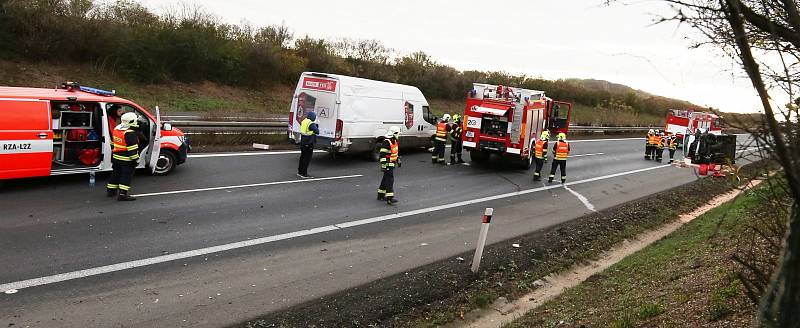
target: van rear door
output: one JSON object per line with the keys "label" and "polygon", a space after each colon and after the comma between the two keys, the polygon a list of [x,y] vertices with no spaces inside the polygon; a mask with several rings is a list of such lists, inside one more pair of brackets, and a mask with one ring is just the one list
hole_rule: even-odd
{"label": "van rear door", "polygon": [[323,74],[303,74],[300,79],[298,88],[296,92],[296,99],[293,100],[293,116],[292,121],[293,131],[298,132],[300,124],[309,112],[315,112],[317,116],[316,122],[320,132],[319,136],[334,139],[336,131],[336,122],[338,118],[338,109],[337,102],[340,85],[338,80]]}
{"label": "van rear door", "polygon": [[48,101],[23,99],[0,99],[0,179],[9,179],[42,176],[50,175],[53,152],[53,135],[51,115]]}

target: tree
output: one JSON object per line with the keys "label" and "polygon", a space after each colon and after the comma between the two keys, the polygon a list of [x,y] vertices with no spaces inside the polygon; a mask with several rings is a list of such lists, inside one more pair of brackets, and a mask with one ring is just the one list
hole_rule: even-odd
{"label": "tree", "polygon": [[800,137],[798,133],[798,106],[795,99],[800,80],[800,12],[797,0],[661,0],[672,6],[675,11],[675,16],[659,18],[659,22],[675,22],[690,26],[705,36],[696,46],[712,46],[720,49],[738,63],[751,81],[763,108],[762,125],[757,129],[750,129],[761,147],[782,166],[785,177],[785,188],[794,199],[789,211],[788,225],[777,266],[761,297],[758,318],[761,325],[772,327],[800,327],[800,250],[800,153]]}

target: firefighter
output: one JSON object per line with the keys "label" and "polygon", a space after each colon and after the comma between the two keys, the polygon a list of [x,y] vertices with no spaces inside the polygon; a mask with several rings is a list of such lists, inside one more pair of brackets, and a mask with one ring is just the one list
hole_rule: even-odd
{"label": "firefighter", "polygon": [[445,165],[445,148],[447,139],[448,129],[449,128],[448,124],[451,118],[449,114],[444,114],[441,120],[437,125],[435,138],[434,143],[435,147],[432,156],[432,164],[438,164]]}
{"label": "firefighter", "polygon": [[677,141],[678,139],[676,135],[671,135],[669,138],[668,149],[669,147],[669,153],[670,163],[674,163],[674,155],[677,149],[678,143]]}
{"label": "firefighter", "polygon": [[121,116],[121,123],[115,127],[112,133],[112,172],[107,187],[107,197],[114,197],[119,192],[117,199],[120,201],[134,201],[136,198],[128,194],[131,186],[131,181],[139,159],[139,141],[136,133],[134,129],[138,127],[138,116],[134,113],[126,113]]}
{"label": "firefighter", "polygon": [[461,164],[465,163],[462,158],[462,124],[461,117],[456,114],[452,116],[454,122],[451,127],[448,137],[451,143],[450,165]]}
{"label": "firefighter", "polygon": [[645,154],[644,158],[647,160],[651,160],[653,159],[654,147],[654,140],[655,132],[653,129],[649,129],[649,130],[646,137],[646,145]]}
{"label": "firefighter", "polygon": [[533,180],[537,181],[541,180],[540,173],[543,166],[547,160],[548,150],[549,130],[544,130],[541,134],[540,138],[535,142],[534,151],[535,170]]}
{"label": "firefighter", "polygon": [[396,126],[392,126],[387,132],[380,148],[380,164],[383,175],[377,194],[377,200],[386,201],[388,205],[393,205],[399,201],[395,197],[393,188],[394,180],[394,169],[400,166],[401,164],[399,156],[399,146],[398,137],[400,132],[400,128]]}
{"label": "firefighter", "polygon": [[568,141],[566,139],[566,134],[562,132],[557,135],[557,141],[553,148],[554,155],[554,159],[552,163],[551,170],[549,176],[548,183],[552,183],[555,176],[555,171],[558,166],[560,168],[561,176],[561,184],[565,183],[566,179],[566,162],[570,148]]}
{"label": "firefighter", "polygon": [[299,160],[297,176],[301,178],[311,178],[308,174],[308,168],[311,161],[316,140],[316,137],[319,133],[318,125],[314,123],[316,119],[316,112],[308,112],[306,118],[301,122],[300,129],[301,138],[300,143],[300,148],[301,154]]}
{"label": "firefighter", "polygon": [[658,131],[656,135],[655,144],[656,144],[655,149],[655,160],[660,163],[662,161],[664,149],[667,141],[667,137],[665,136],[663,132]]}

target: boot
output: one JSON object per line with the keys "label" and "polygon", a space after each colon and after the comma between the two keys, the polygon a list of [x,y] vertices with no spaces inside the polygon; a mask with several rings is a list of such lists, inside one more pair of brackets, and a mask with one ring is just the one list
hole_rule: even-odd
{"label": "boot", "polygon": [[386,200],[385,195],[386,194],[380,194],[380,192],[377,196],[377,200],[382,201]]}
{"label": "boot", "polygon": [[107,191],[106,197],[113,197],[117,195],[117,189],[115,189],[107,188],[106,193]]}
{"label": "boot", "polygon": [[120,201],[135,201],[136,199],[137,198],[129,195],[128,196],[128,191],[122,190],[120,190],[119,193],[117,200]]}
{"label": "boot", "polygon": [[393,197],[387,197],[386,200],[388,205],[392,205],[393,206],[400,201],[398,201],[398,200]]}
{"label": "boot", "polygon": [[462,159],[461,154],[459,154],[457,155],[458,159],[457,162],[458,164],[462,164],[467,163]]}

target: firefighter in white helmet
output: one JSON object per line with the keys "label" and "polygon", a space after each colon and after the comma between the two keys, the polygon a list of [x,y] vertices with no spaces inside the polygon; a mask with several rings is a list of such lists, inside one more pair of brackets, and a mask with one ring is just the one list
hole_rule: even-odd
{"label": "firefighter in white helmet", "polygon": [[552,182],[555,176],[556,167],[560,167],[561,176],[561,184],[565,183],[566,179],[566,161],[570,150],[570,146],[566,138],[566,134],[562,132],[557,134],[557,141],[553,148],[554,154],[554,158],[551,166],[551,170],[549,176],[548,183]]}
{"label": "firefighter in white helmet", "polygon": [[138,126],[138,116],[134,113],[130,112],[122,115],[120,124],[116,126],[112,133],[112,172],[107,187],[107,197],[113,197],[119,192],[117,199],[120,201],[132,201],[137,199],[129,194],[133,175],[139,159],[139,141],[135,130]]}
{"label": "firefighter in white helmet", "polygon": [[654,159],[655,145],[655,133],[654,129],[649,129],[646,138],[645,159],[650,160]]}
{"label": "firefighter in white helmet", "polygon": [[380,166],[383,173],[381,182],[377,192],[377,199],[381,201],[386,201],[388,205],[393,205],[398,202],[395,196],[393,188],[394,182],[394,169],[401,165],[399,154],[399,138],[400,128],[396,126],[391,126],[385,135],[380,147]]}
{"label": "firefighter in white helmet", "polygon": [[432,164],[438,164],[445,165],[445,149],[449,128],[450,114],[444,114],[441,120],[437,125],[436,132],[434,139],[434,150],[432,154]]}

